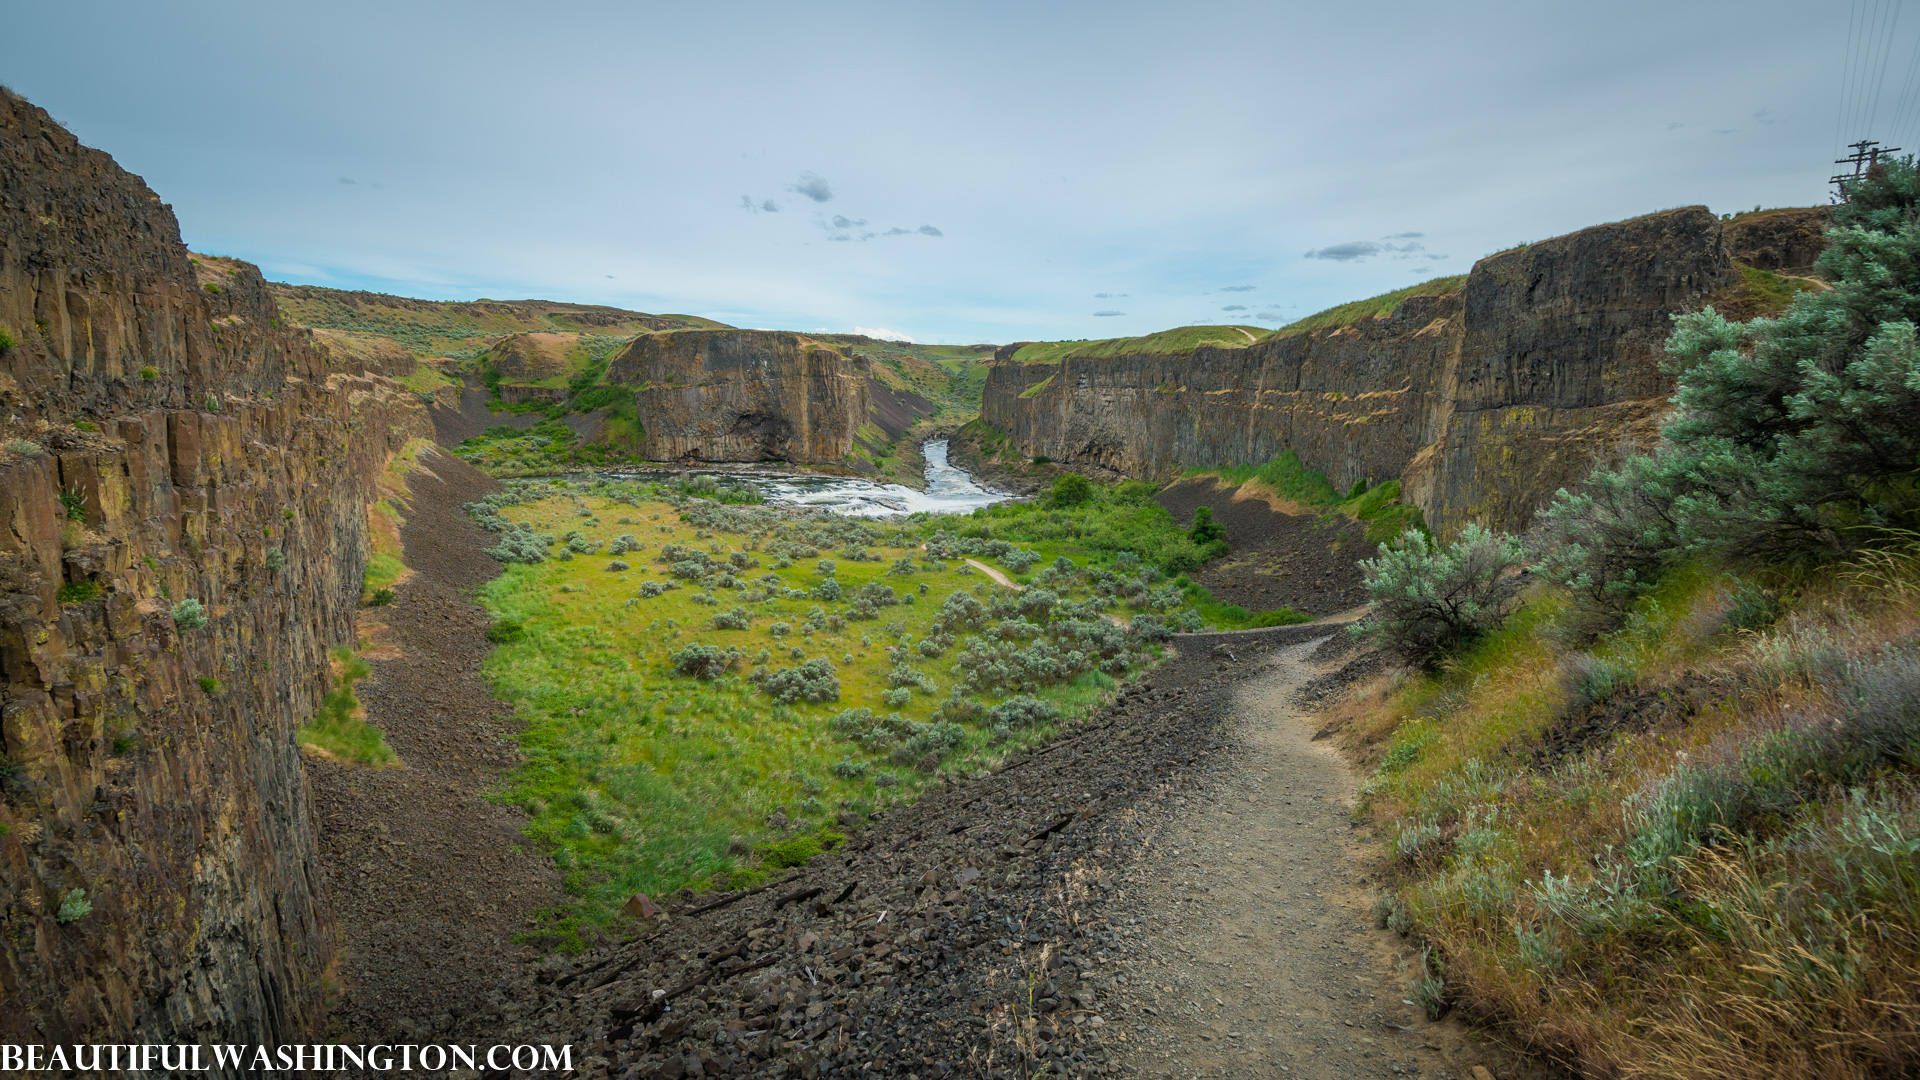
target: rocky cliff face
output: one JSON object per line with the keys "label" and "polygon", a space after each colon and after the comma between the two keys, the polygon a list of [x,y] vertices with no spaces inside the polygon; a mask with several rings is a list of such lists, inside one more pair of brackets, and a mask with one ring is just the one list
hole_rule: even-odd
{"label": "rocky cliff face", "polygon": [[[1064,359],[1058,365],[1020,365],[1004,359],[989,374],[981,415],[1023,453],[1159,478],[1185,467],[1264,462],[1289,448],[1344,490],[1358,480],[1403,479],[1406,493],[1444,536],[1475,520],[1520,529],[1555,489],[1579,481],[1595,456],[1648,428],[1673,386],[1656,364],[1673,313],[1696,309],[1738,278],[1722,222],[1703,207],[1690,207],[1598,227],[1482,259],[1456,293],[1404,300],[1390,315],[1305,333],[1277,335],[1240,349],[1202,348],[1183,354]],[[1754,250],[1773,244],[1783,263],[1804,255],[1804,232],[1819,209],[1790,214],[1742,242]]]}
{"label": "rocky cliff face", "polygon": [[645,433],[643,454],[653,460],[836,462],[845,456],[870,410],[867,361],[793,333],[744,330],[684,330],[641,335],[612,360],[608,381],[635,387],[635,408]]}
{"label": "rocky cliff face", "polygon": [[327,648],[350,643],[367,550],[367,507],[376,473],[407,439],[432,435],[418,400],[389,380],[346,370],[305,332],[284,330],[256,269],[243,263],[192,264],[171,211],[143,184],[22,100],[0,90],[0,326],[12,341],[0,363],[0,631],[0,1042],[309,1042],[321,1031],[322,981],[333,940],[316,872],[314,827],[293,735],[327,689]]}

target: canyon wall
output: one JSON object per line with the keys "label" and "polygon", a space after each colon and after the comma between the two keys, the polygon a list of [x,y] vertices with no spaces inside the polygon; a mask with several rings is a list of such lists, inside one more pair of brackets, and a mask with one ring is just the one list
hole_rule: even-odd
{"label": "canyon wall", "polygon": [[1817,237],[1825,209],[1770,212],[1758,228],[1723,222],[1702,207],[1688,207],[1593,228],[1482,259],[1456,290],[1405,299],[1390,314],[1300,333],[1281,333],[1242,348],[1202,347],[1186,353],[1075,357],[1040,366],[1000,360],[989,373],[981,416],[1021,452],[1138,476],[1167,477],[1186,467],[1261,463],[1290,448],[1344,491],[1356,481],[1398,479],[1438,533],[1451,536],[1472,520],[1518,530],[1557,488],[1578,482],[1596,456],[1649,431],[1673,385],[1657,363],[1673,314],[1696,309],[1739,281],[1738,266],[1751,260],[1788,269],[1808,260],[1809,235]]}
{"label": "canyon wall", "polygon": [[869,420],[868,361],[794,333],[746,330],[681,330],[640,335],[612,360],[608,382],[635,387],[635,409],[645,433],[642,453],[651,460],[837,462],[848,454],[856,431]]}
{"label": "canyon wall", "polygon": [[314,1042],[323,1030],[323,978],[334,948],[295,733],[329,687],[328,648],[354,643],[354,614],[368,551],[366,511],[376,474],[409,438],[432,436],[418,397],[327,352],[305,331],[284,330],[256,268],[229,260],[195,266],[169,207],[104,154],[84,147],[40,109],[0,90],[0,445],[0,849],[0,1042]]}

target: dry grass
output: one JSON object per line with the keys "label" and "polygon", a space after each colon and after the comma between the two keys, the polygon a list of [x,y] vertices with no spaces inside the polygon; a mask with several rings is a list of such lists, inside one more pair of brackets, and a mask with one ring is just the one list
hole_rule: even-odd
{"label": "dry grass", "polygon": [[[1385,847],[1390,885],[1381,907],[1442,956],[1448,1000],[1515,1039],[1592,1076],[1861,1077],[1910,1074],[1920,1060],[1920,800],[1900,753],[1867,762],[1842,750],[1866,667],[1911,648],[1920,633],[1920,561],[1904,549],[1866,556],[1835,573],[1774,582],[1785,595],[1784,614],[1758,630],[1728,626],[1744,583],[1699,568],[1677,575],[1643,604],[1627,627],[1596,644],[1594,656],[1632,674],[1628,689],[1653,699],[1690,679],[1711,679],[1716,695],[1683,722],[1626,731],[1542,766],[1533,749],[1574,704],[1565,646],[1558,645],[1559,597],[1537,591],[1519,615],[1437,677],[1398,673],[1364,682],[1319,717],[1349,755],[1373,771],[1362,796]],[[1680,826],[1701,814],[1733,823],[1692,840]]]}

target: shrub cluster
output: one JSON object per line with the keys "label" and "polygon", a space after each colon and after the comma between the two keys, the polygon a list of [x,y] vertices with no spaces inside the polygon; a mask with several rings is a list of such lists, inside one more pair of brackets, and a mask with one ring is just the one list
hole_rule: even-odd
{"label": "shrub cluster", "polygon": [[767,675],[761,682],[761,688],[780,704],[793,704],[801,702],[821,703],[840,700],[841,688],[832,663],[824,658],[808,659],[795,667],[781,669]]}
{"label": "shrub cluster", "polygon": [[944,720],[925,722],[913,721],[893,712],[881,716],[868,708],[860,707],[843,710],[830,718],[829,727],[836,735],[854,742],[870,753],[885,753],[895,765],[908,765],[923,762],[934,764],[953,749],[964,744],[967,733],[958,724]]}
{"label": "shrub cluster", "polygon": [[1433,543],[1424,532],[1410,531],[1393,545],[1382,544],[1378,558],[1360,563],[1371,604],[1370,618],[1356,630],[1416,662],[1430,665],[1450,651],[1498,627],[1522,581],[1517,574],[1524,552],[1517,538],[1495,534],[1476,524],[1467,527],[1458,541],[1447,546]]}
{"label": "shrub cluster", "polygon": [[742,655],[737,648],[731,647],[725,650],[705,643],[694,642],[670,654],[669,661],[673,671],[677,674],[710,681],[723,674],[739,661]]}

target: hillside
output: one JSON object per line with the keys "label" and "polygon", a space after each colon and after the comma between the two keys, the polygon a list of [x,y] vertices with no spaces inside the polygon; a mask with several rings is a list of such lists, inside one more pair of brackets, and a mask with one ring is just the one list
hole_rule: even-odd
{"label": "hillside", "polygon": [[[289,322],[312,329],[319,344],[341,357],[395,377],[429,401],[442,443],[459,446],[463,457],[494,476],[511,476],[659,461],[779,460],[842,467],[852,472],[916,486],[924,481],[919,445],[930,433],[957,428],[976,416],[991,346],[927,346],[852,335],[799,335],[845,358],[866,382],[866,401],[825,444],[837,449],[794,454],[785,438],[737,439],[734,428],[767,430],[767,423],[817,430],[817,417],[787,410],[780,396],[762,397],[742,386],[711,401],[637,404],[647,385],[612,370],[612,360],[644,336],[696,329],[730,332],[711,341],[742,342],[753,363],[777,361],[796,335],[744,330],[695,316],[656,315],[615,308],[537,300],[444,302],[276,283],[270,289]],[[728,403],[751,399],[757,404],[722,417]],[[194,257],[217,271],[224,259]]]}
{"label": "hillside", "polygon": [[375,293],[271,282],[269,288],[281,311],[297,325],[395,341],[418,357],[475,358],[496,340],[511,334],[536,332],[623,337],[650,330],[726,328],[726,324],[695,316],[650,314],[612,307],[539,300],[432,301]]}

